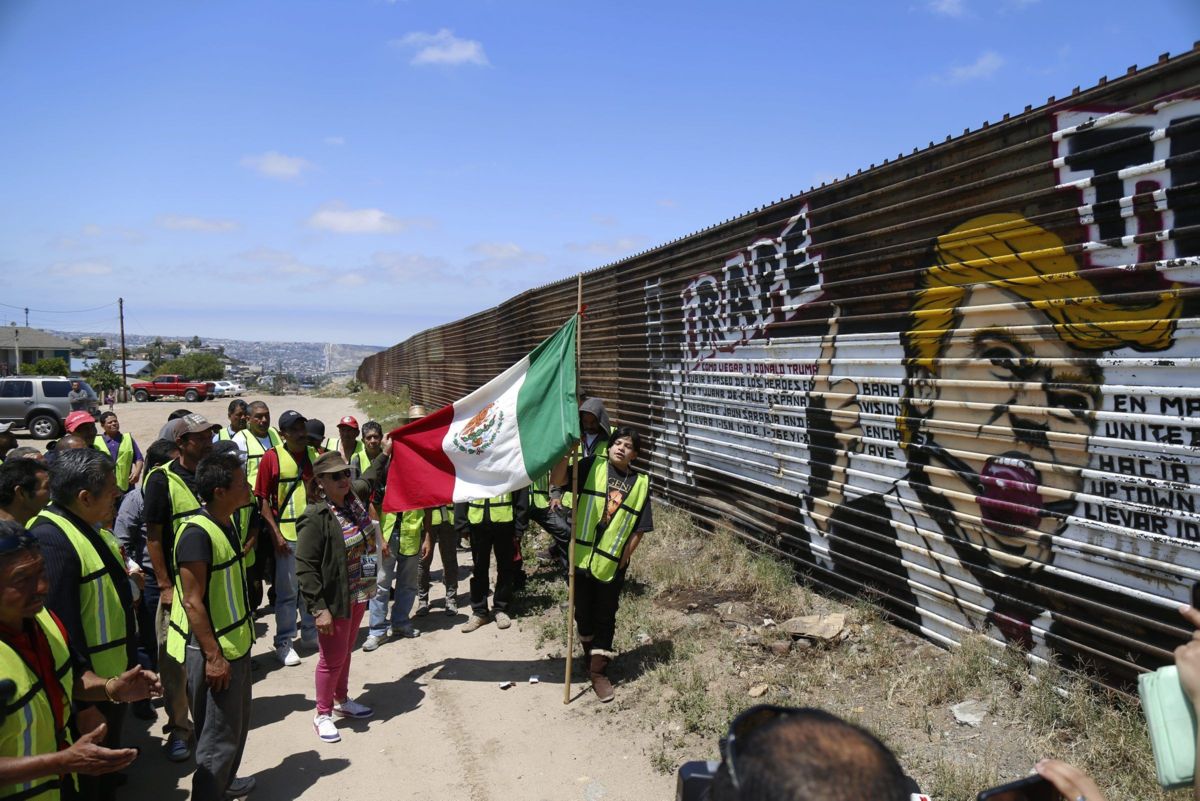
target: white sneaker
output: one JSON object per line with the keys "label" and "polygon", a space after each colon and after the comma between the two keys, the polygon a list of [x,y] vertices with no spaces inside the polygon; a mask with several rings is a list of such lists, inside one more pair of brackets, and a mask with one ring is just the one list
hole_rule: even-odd
{"label": "white sneaker", "polygon": [[379,648],[383,641],[383,638],[377,635],[372,634],[367,637],[363,644],[362,649],[365,652],[373,651]]}
{"label": "white sneaker", "polygon": [[332,743],[340,742],[341,738],[332,717],[328,715],[317,714],[313,720],[314,729],[322,741]]}
{"label": "white sneaker", "polygon": [[301,664],[300,658],[290,644],[286,644],[276,647],[275,654],[277,659],[283,666],[297,666]]}
{"label": "white sneaker", "polygon": [[457,601],[454,596],[447,596],[445,602],[445,613],[449,616],[456,616],[458,612]]}
{"label": "white sneaker", "polygon": [[394,632],[393,631],[393,627],[389,625],[386,629],[385,637],[389,639],[393,637]]}
{"label": "white sneaker", "polygon": [[341,717],[362,718],[370,718],[373,714],[373,709],[348,698],[340,702],[335,701],[333,708],[333,713]]}
{"label": "white sneaker", "polygon": [[498,629],[506,629],[510,627],[512,623],[511,618],[503,611],[494,611],[493,618]]}

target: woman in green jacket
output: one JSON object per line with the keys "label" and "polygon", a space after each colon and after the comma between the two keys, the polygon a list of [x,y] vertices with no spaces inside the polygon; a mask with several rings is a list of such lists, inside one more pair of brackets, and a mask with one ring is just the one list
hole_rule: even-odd
{"label": "woman in green jacket", "polygon": [[332,716],[363,718],[371,716],[373,710],[348,698],[348,676],[355,637],[368,602],[375,589],[375,522],[370,519],[365,505],[390,452],[390,439],[381,454],[361,478],[351,481],[351,469],[340,452],[328,451],[314,461],[314,480],[318,489],[314,502],[309,504],[298,521],[296,562],[299,591],[315,620],[318,632],[319,656],[315,676],[317,707],[313,726],[322,742],[341,741]]}

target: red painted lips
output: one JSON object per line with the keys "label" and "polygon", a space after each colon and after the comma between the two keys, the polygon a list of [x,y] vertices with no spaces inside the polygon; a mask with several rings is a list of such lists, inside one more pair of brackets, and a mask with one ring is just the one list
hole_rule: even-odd
{"label": "red painted lips", "polygon": [[1043,508],[1043,500],[1038,491],[1040,475],[1030,462],[1021,455],[1016,454],[989,458],[979,476],[983,487],[979,499],[984,524],[996,534],[1009,537],[1019,535],[1023,530],[1037,528]]}

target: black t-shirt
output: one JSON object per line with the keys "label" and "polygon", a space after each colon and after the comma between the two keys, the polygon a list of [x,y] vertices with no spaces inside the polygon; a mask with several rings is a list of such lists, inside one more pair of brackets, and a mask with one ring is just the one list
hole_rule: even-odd
{"label": "black t-shirt", "polygon": [[[203,562],[211,567],[213,560],[212,541],[207,531],[196,524],[189,524],[181,531],[176,548],[176,558],[179,563],[196,562]],[[232,531],[222,526],[222,530],[226,532],[227,536],[232,536]]]}
{"label": "black t-shirt", "polygon": [[[610,510],[615,512],[616,507],[623,503],[639,473],[632,468],[622,475],[610,462],[608,468],[608,493]],[[652,504],[649,497],[639,513],[634,525],[634,532],[647,532],[653,530],[653,519]],[[597,458],[593,456],[582,459],[579,463],[579,482],[581,490]]]}
{"label": "black t-shirt", "polygon": [[[162,526],[162,545],[168,567],[173,573],[174,568],[173,551],[174,546],[173,515],[171,504],[168,479],[162,472],[154,471],[146,480],[143,488],[144,498],[144,521],[147,526],[157,524]],[[195,474],[175,461],[171,461],[166,468],[183,480],[186,486],[199,498]]]}

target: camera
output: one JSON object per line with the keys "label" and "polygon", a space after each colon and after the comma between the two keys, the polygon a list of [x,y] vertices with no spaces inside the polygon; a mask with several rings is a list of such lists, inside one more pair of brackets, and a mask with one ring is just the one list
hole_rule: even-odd
{"label": "camera", "polygon": [[707,760],[696,760],[683,763],[677,773],[676,801],[706,801],[712,781],[720,765],[719,761]]}

